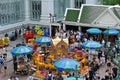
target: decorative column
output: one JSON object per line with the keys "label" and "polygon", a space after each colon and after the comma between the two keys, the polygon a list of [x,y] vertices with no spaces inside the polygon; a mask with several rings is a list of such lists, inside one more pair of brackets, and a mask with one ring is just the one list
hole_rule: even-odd
{"label": "decorative column", "polygon": [[67,31],[66,30],[66,25],[67,24],[63,23],[63,30]]}
{"label": "decorative column", "polygon": [[24,2],[25,6],[25,20],[28,21],[30,20],[30,10],[29,12],[30,8],[30,4],[29,6],[30,2],[30,0],[25,0],[25,4]]}
{"label": "decorative column", "polygon": [[25,26],[26,25],[22,24],[22,44],[24,44],[24,32]]}

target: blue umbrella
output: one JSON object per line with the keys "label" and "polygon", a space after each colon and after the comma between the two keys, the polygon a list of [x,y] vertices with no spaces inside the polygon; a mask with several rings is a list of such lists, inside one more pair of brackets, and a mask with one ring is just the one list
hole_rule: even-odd
{"label": "blue umbrella", "polygon": [[[63,79],[65,80],[76,80],[76,78],[74,77],[70,77],[68,78]],[[82,78],[77,78],[77,80],[85,80]]]}
{"label": "blue umbrella", "polygon": [[15,48],[11,51],[12,55],[24,55],[33,53],[33,48],[26,46],[19,46]]}
{"label": "blue umbrella", "polygon": [[119,34],[119,31],[114,29],[108,29],[104,31],[103,34],[108,35],[115,35]]}
{"label": "blue umbrella", "polygon": [[91,28],[85,31],[89,32],[87,33],[94,34],[101,34],[102,32],[100,29],[96,28]]}
{"label": "blue umbrella", "polygon": [[87,41],[83,43],[82,44],[83,49],[84,48],[91,49],[99,49],[103,47],[101,44],[95,41]]}
{"label": "blue umbrella", "polygon": [[35,41],[36,43],[41,44],[49,44],[51,42],[51,38],[46,36],[42,36],[44,37],[37,38]]}
{"label": "blue umbrella", "polygon": [[120,80],[120,76],[118,76],[120,75],[116,76],[115,80]]}
{"label": "blue umbrella", "polygon": [[59,60],[54,63],[55,69],[56,67],[59,71],[66,70],[79,70],[80,68],[80,63],[77,61],[73,59],[66,58],[62,58],[64,59]]}

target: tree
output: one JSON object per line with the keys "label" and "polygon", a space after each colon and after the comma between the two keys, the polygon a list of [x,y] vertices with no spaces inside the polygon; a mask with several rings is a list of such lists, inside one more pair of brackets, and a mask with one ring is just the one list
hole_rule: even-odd
{"label": "tree", "polygon": [[120,5],[120,0],[98,0],[101,4],[106,5]]}

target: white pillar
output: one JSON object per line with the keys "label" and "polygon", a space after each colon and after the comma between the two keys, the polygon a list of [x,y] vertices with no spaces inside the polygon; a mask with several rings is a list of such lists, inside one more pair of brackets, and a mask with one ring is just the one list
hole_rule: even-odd
{"label": "white pillar", "polygon": [[40,22],[43,24],[49,25],[50,23],[50,14],[49,16],[50,12],[53,16],[54,14],[54,0],[41,0],[42,4],[41,2],[42,6],[42,8],[41,12],[42,10],[41,14],[41,18]]}
{"label": "white pillar", "polygon": [[63,30],[66,31],[66,24],[63,24]]}
{"label": "white pillar", "polygon": [[81,31],[81,26],[78,26],[79,31]]}
{"label": "white pillar", "polygon": [[52,32],[51,31],[51,27],[52,25],[50,23],[50,37]]}
{"label": "white pillar", "polygon": [[29,3],[30,5],[29,1],[31,0],[25,0],[25,5],[24,3],[25,7],[25,21],[29,21],[30,19],[30,12],[29,9],[30,11],[30,7]]}
{"label": "white pillar", "polygon": [[59,23],[59,30],[61,30],[61,25]]}
{"label": "white pillar", "polygon": [[70,8],[73,8],[75,6],[74,1],[75,0],[70,0]]}

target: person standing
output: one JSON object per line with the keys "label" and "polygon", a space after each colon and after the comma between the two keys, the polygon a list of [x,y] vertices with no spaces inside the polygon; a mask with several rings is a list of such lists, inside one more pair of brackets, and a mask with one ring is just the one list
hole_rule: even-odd
{"label": "person standing", "polygon": [[4,61],[4,72],[6,76],[7,68],[7,60],[5,56]]}
{"label": "person standing", "polygon": [[114,80],[116,78],[118,69],[116,65],[114,65],[114,67],[112,69],[113,75],[112,73]]}
{"label": "person standing", "polygon": [[100,49],[98,52],[98,56],[99,62],[100,62],[102,54],[102,51]]}
{"label": "person standing", "polygon": [[19,32],[19,37],[21,37],[21,29],[20,27],[18,34]]}
{"label": "person standing", "polygon": [[18,37],[18,32],[16,28],[14,34],[15,32],[15,39],[19,38]]}
{"label": "person standing", "polygon": [[5,37],[8,37],[8,33],[5,33]]}
{"label": "person standing", "polygon": [[102,45],[105,46],[105,41],[106,40],[102,39]]}
{"label": "person standing", "polygon": [[92,67],[91,67],[89,71],[89,80],[93,80],[94,78],[94,71]]}
{"label": "person standing", "polygon": [[106,70],[105,73],[105,80],[109,80],[109,72],[108,74],[109,70]]}
{"label": "person standing", "polygon": [[109,73],[109,80],[113,80],[113,77],[111,73]]}
{"label": "person standing", "polygon": [[14,67],[14,73],[16,73],[18,68],[17,67],[17,59],[14,57],[13,63]]}
{"label": "person standing", "polygon": [[28,62],[32,60],[32,54],[27,54],[27,60]]}
{"label": "person standing", "polygon": [[53,80],[53,76],[52,71],[49,71],[49,73],[47,77],[47,80]]}
{"label": "person standing", "polygon": [[2,56],[0,56],[0,74],[2,72],[4,64],[4,58],[3,60]]}
{"label": "person standing", "polygon": [[108,60],[108,53],[107,55],[108,49],[105,48],[104,50],[105,62],[106,64]]}

